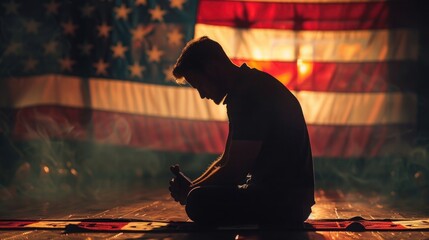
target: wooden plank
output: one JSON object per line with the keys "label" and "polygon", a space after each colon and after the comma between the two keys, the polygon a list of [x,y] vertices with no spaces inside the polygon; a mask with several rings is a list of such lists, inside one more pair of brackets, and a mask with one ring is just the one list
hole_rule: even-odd
{"label": "wooden plank", "polygon": [[[170,199],[167,189],[159,188],[152,191],[143,192],[137,189],[133,189],[129,192],[118,195],[114,192],[104,198],[90,200],[74,199],[60,203],[43,203],[28,205],[30,203],[15,203],[16,209],[10,209],[5,216],[9,217],[19,217],[28,219],[36,217],[43,219],[55,218],[66,220],[81,218],[112,218],[173,221],[184,221],[188,220],[183,207]],[[429,232],[335,232],[307,232],[293,233],[280,230],[261,233],[180,233],[174,234],[144,233],[82,233],[63,235],[61,231],[48,231],[44,230],[32,231],[0,231],[0,239],[65,239],[83,239],[87,238],[100,239],[166,238],[199,239],[212,238],[216,235],[220,238],[239,239],[257,238],[310,239],[396,239],[429,239]],[[317,191],[316,196],[317,203],[313,208],[312,219],[328,218],[348,218],[356,216],[361,216],[369,219],[384,218],[402,218],[401,212],[390,208],[382,203],[381,199],[376,196],[370,197],[357,193],[344,193],[340,191]],[[408,217],[414,216],[407,211]],[[0,214],[3,218],[4,209]]]}

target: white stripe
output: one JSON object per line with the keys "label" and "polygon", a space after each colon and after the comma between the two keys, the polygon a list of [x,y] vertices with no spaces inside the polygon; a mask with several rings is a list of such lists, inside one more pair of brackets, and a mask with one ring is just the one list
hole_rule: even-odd
{"label": "white stripe", "polygon": [[301,104],[307,123],[311,124],[326,125],[364,125],[387,124],[415,123],[417,114],[417,99],[415,94],[409,93],[336,93],[320,92],[302,91],[300,92],[293,92]]}
{"label": "white stripe", "polygon": [[81,86],[83,82],[77,77],[62,75],[49,74],[47,75],[43,75],[27,77],[15,77],[3,80],[2,81],[1,86],[3,86],[3,93],[0,97],[0,106],[7,107],[25,107],[35,105],[52,104],[56,104],[64,106],[78,107],[82,107],[84,103]]}
{"label": "white stripe", "polygon": [[135,114],[139,114],[166,117],[201,120],[212,120],[223,121],[227,119],[227,115],[224,107],[215,105],[209,100],[202,100],[196,90],[185,86],[179,87],[175,87],[119,81],[115,81],[99,79],[90,79],[92,107],[96,109],[110,111],[123,112]]}
{"label": "white stripe", "polygon": [[418,48],[419,44],[418,32],[414,30],[364,30],[342,31],[301,31],[270,29],[239,29],[231,27],[202,24],[196,24],[195,33],[195,38],[203,36],[207,36],[220,43],[229,57],[234,58],[254,60],[294,61],[298,59],[313,61],[356,62],[398,60],[416,60],[418,57]]}
{"label": "white stripe", "polygon": [[[50,75],[42,77],[30,77],[6,81],[13,92],[22,94],[11,94],[9,100],[5,101],[6,95],[0,95],[0,106],[8,107],[22,107],[47,104],[78,107],[89,107],[98,110],[163,117],[196,120],[223,121],[227,120],[225,105],[216,105],[208,100],[201,100],[196,90],[186,87],[164,86],[106,79],[90,79],[89,87],[91,102],[89,106],[84,104],[80,86],[84,82],[76,77]],[[338,93],[302,91],[294,92],[301,104],[306,120],[308,124],[345,125],[405,124],[411,124],[416,122],[417,110],[417,96],[412,93]]]}

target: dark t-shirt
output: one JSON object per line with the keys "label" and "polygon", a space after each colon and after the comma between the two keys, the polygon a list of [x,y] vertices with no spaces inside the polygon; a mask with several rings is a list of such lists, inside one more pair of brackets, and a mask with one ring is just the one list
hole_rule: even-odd
{"label": "dark t-shirt", "polygon": [[294,95],[281,83],[270,75],[255,69],[251,69],[244,64],[240,67],[244,73],[243,79],[236,79],[237,85],[234,92],[229,92],[225,101],[227,108],[230,130],[230,137],[234,140],[257,140],[262,141],[262,147],[259,155],[250,173],[252,175],[251,183],[269,192],[286,196],[289,201],[300,203],[306,208],[311,207],[314,203],[314,180],[312,154],[306,125],[300,104]]}

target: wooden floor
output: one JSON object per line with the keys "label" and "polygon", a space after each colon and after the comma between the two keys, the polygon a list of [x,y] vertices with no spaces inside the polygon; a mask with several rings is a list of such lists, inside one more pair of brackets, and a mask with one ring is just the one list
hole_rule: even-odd
{"label": "wooden floor", "polygon": [[[165,188],[155,187],[142,188],[134,187],[129,189],[112,190],[95,194],[91,196],[82,196],[70,197],[66,199],[37,201],[29,197],[18,199],[14,198],[0,202],[0,219],[59,219],[68,220],[86,218],[127,218],[147,220],[177,220],[184,221],[188,220],[183,208],[172,200]],[[214,239],[247,239],[251,240],[268,239],[313,239],[318,240],[327,239],[402,239],[429,240],[429,232],[419,232],[415,231],[403,232],[332,232],[328,231],[312,232],[292,232],[279,229],[275,231],[251,232],[215,232],[181,233],[82,233],[64,234],[58,230],[0,231],[0,239],[131,239],[158,239],[162,240],[179,239],[187,240]],[[389,207],[380,197],[363,195],[358,193],[344,193],[340,191],[331,191],[327,192],[320,190],[316,194],[317,203],[313,208],[312,219],[333,218],[347,218],[358,216],[370,219],[401,218],[410,218],[427,217],[424,213],[414,210]]]}

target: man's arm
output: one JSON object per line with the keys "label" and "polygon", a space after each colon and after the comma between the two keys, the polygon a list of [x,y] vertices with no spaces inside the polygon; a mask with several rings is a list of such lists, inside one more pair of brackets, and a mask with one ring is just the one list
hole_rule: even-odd
{"label": "man's arm", "polygon": [[210,175],[218,168],[224,164],[228,156],[229,151],[231,142],[231,135],[229,132],[228,136],[224,152],[220,157],[213,162],[203,174],[193,181],[192,180],[192,185],[196,185],[204,179],[208,177]]}
{"label": "man's arm", "polygon": [[233,185],[242,183],[255,162],[261,149],[262,141],[246,140],[230,140],[230,144],[228,146],[228,151],[225,152],[222,158],[217,161],[222,163],[218,166],[216,161],[201,177],[192,182],[191,187],[213,185]]}

